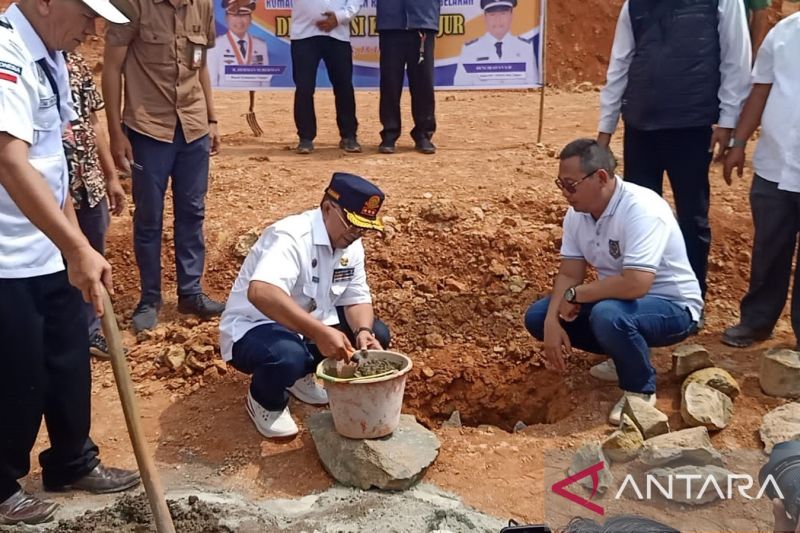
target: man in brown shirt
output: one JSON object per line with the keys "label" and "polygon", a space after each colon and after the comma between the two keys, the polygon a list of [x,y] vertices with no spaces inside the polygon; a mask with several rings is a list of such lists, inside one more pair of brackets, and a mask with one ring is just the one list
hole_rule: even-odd
{"label": "man in brown shirt", "polygon": [[[103,82],[112,152],[119,168],[131,171],[134,205],[134,247],[141,280],[141,298],[133,316],[134,331],[154,328],[161,303],[161,249],[164,197],[168,181],[172,176],[175,256],[178,286],[178,311],[207,318],[221,313],[225,305],[209,298],[202,292],[200,281],[204,268],[205,248],[203,229],[205,197],[208,185],[209,154],[217,151],[219,143],[206,56],[215,39],[212,0],[130,0],[125,12],[132,22],[125,25],[109,25],[106,37]],[[125,90],[124,114],[120,115],[123,79]]]}

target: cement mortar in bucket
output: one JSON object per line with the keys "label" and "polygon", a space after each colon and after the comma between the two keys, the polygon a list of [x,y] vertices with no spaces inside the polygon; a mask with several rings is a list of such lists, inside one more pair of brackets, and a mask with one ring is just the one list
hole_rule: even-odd
{"label": "cement mortar in bucket", "polygon": [[338,377],[336,361],[327,359],[318,364],[316,374],[323,382],[327,392],[335,429],[341,435],[349,438],[358,439],[380,438],[391,434],[399,424],[407,375],[412,367],[411,359],[400,353],[378,350],[369,350],[358,354],[363,354],[361,362],[384,360],[398,364],[401,368],[390,372],[367,377],[343,378]]}

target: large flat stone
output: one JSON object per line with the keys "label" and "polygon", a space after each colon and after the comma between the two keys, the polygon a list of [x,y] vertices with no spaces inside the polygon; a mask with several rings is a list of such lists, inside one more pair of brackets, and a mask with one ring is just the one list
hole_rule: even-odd
{"label": "large flat stone", "polygon": [[800,398],[800,352],[786,349],[768,349],[762,359],[759,378],[760,386],[765,393],[771,396],[787,398]]}
{"label": "large flat stone", "polygon": [[623,407],[623,414],[628,415],[645,439],[651,438],[669,432],[668,418],[667,415],[650,405],[643,399],[629,395]]}
{"label": "large flat stone", "polygon": [[683,391],[681,406],[681,415],[686,424],[693,427],[704,426],[710,430],[720,430],[726,427],[733,415],[733,408],[731,399],[726,395],[715,389],[698,382],[691,382]]}
{"label": "large flat stone", "polygon": [[612,461],[617,462],[624,462],[632,460],[638,456],[644,443],[643,437],[639,430],[628,415],[622,414],[620,427],[605,439],[602,443],[602,448],[606,457]]}
{"label": "large flat stone", "polygon": [[771,453],[773,446],[781,442],[792,440],[800,440],[800,403],[796,402],[792,402],[779,407],[771,411],[764,416],[762,420],[762,425],[760,429],[760,436],[765,446],[765,453]]}
{"label": "large flat stone", "polygon": [[418,424],[413,415],[401,415],[400,425],[390,436],[379,439],[349,439],[338,434],[335,430],[331,413],[327,411],[311,415],[306,422],[319,455],[324,467],[336,480],[345,485],[368,489],[372,487],[389,490],[403,490],[409,488],[422,478],[427,469],[437,457],[440,443],[435,434]]}
{"label": "large flat stone", "polygon": [[726,370],[716,367],[711,367],[696,371],[689,375],[684,381],[682,387],[682,393],[690,383],[700,383],[717,390],[724,394],[733,400],[739,395],[741,389],[738,383]]}
{"label": "large flat stone", "polygon": [[[604,455],[600,442],[590,442],[580,447],[572,457],[570,466],[568,469],[568,475],[572,476],[600,462],[604,463],[605,467],[598,472],[598,481],[597,490],[600,495],[606,492],[613,481],[613,476],[609,468],[609,464]],[[588,476],[579,480],[578,483],[586,488],[591,490],[594,488],[592,476]]]}
{"label": "large flat stone", "polygon": [[676,466],[689,464],[698,465],[710,465],[724,466],[722,457],[718,451],[714,449],[709,437],[708,430],[702,426],[665,434],[646,440],[639,458],[643,463],[652,466]]}
{"label": "large flat stone", "polygon": [[674,350],[672,360],[674,374],[679,377],[684,377],[698,370],[713,366],[713,362],[707,349],[698,344],[686,344],[680,346]]}

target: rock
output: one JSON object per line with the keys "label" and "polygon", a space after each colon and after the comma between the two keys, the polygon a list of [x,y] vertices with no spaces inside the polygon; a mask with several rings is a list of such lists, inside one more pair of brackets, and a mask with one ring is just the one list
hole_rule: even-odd
{"label": "rock", "polygon": [[[567,474],[571,476],[596,464],[602,461],[606,467],[598,472],[598,476],[597,493],[604,494],[613,481],[613,476],[610,469],[599,442],[590,442],[580,447],[573,456]],[[581,479],[578,483],[586,488],[590,490],[594,489],[592,476],[588,476]]]}
{"label": "rock", "polygon": [[760,432],[760,436],[765,446],[765,453],[771,453],[773,446],[781,442],[792,440],[800,440],[800,403],[796,402],[792,402],[779,407],[769,412],[763,417]]}
{"label": "rock", "polygon": [[510,292],[515,293],[519,293],[523,291],[527,287],[527,283],[521,276],[517,275],[513,275],[508,278],[509,285],[508,287]]}
{"label": "rock", "polygon": [[192,344],[188,349],[198,355],[206,359],[211,359],[214,355],[215,348],[211,345],[197,344]]}
{"label": "rock", "polygon": [[708,350],[702,346],[697,344],[686,344],[678,347],[673,353],[672,361],[673,363],[673,372],[676,376],[681,377],[687,376],[695,371],[713,366]]}
{"label": "rock", "polygon": [[508,276],[509,272],[505,265],[504,265],[495,259],[492,259],[489,266],[489,272],[495,276],[504,278]]}
{"label": "rock", "polygon": [[479,207],[471,207],[470,211],[474,217],[478,220],[483,221],[485,217],[485,214],[483,210]]}
{"label": "rock", "polygon": [[421,211],[421,215],[424,220],[432,223],[453,221],[460,219],[460,214],[458,208],[451,201],[434,201],[428,206],[424,207]]}
{"label": "rock", "polygon": [[244,258],[248,255],[250,250],[260,236],[261,232],[261,228],[254,228],[243,234],[238,237],[233,251],[235,256],[240,258]]}
{"label": "rock", "polygon": [[208,367],[209,363],[201,360],[192,352],[186,359],[186,365],[191,368],[202,372]]}
{"label": "rock", "polygon": [[445,281],[445,288],[452,291],[459,293],[465,293],[468,289],[468,285],[465,283],[452,278],[447,278]]}
{"label": "rock", "polygon": [[177,370],[184,365],[186,358],[185,350],[182,346],[176,345],[171,345],[166,348],[161,357],[162,362],[168,367],[173,370]]}
{"label": "rock", "polygon": [[435,374],[435,371],[431,368],[425,365],[422,369],[422,373],[428,378],[432,378]]}
{"label": "rock", "polygon": [[681,416],[686,424],[693,427],[704,426],[710,430],[720,430],[726,427],[733,415],[732,401],[728,396],[717,390],[700,383],[690,383],[684,390],[681,405]]}
{"label": "rock", "polygon": [[682,394],[690,383],[699,383],[715,389],[724,394],[733,400],[738,396],[741,390],[739,385],[735,379],[725,370],[717,367],[711,367],[695,371],[686,378],[682,386]]}
{"label": "rock", "polygon": [[343,437],[335,431],[331,412],[323,412],[311,415],[306,421],[312,438],[324,467],[336,480],[347,486],[354,486],[366,490],[372,487],[387,490],[405,490],[421,479],[427,469],[437,457],[440,445],[436,435],[419,424],[412,415],[401,415],[400,425],[390,436],[379,439],[351,439]]}
{"label": "rock", "polygon": [[800,352],[786,349],[770,349],[765,352],[761,362],[759,381],[761,387],[764,392],[771,396],[787,398],[795,398],[800,397]]}
{"label": "rock", "polygon": [[668,416],[650,405],[643,399],[630,396],[623,407],[623,413],[629,417],[642,435],[644,439],[648,439],[669,432]]}
{"label": "rock", "polygon": [[[668,501],[693,505],[701,505],[710,503],[724,497],[727,493],[729,476],[734,475],[727,469],[712,465],[699,466],[693,465],[688,465],[672,468],[661,468],[648,471],[645,475],[654,477],[665,490],[669,490],[670,482],[672,486],[672,494]],[[658,488],[653,487],[652,493],[663,495]],[[708,480],[713,477],[716,484]]]}
{"label": "rock", "polygon": [[719,466],[723,466],[722,456],[712,446],[707,429],[703,426],[660,435],[646,440],[639,458],[645,464],[651,466],[662,466],[671,464],[680,465],[690,464],[699,465],[713,464]]}
{"label": "rock", "polygon": [[627,415],[623,413],[619,429],[616,430],[603,441],[601,446],[606,457],[612,461],[617,462],[626,462],[636,458],[639,454],[644,443],[644,438],[640,431],[631,418]]}
{"label": "rock", "polygon": [[437,333],[428,333],[424,338],[426,346],[430,348],[441,348],[445,346],[444,338],[441,334]]}
{"label": "rock", "polygon": [[226,362],[220,359],[216,359],[212,361],[212,363],[217,369],[220,375],[222,375],[226,374],[228,370]]}
{"label": "rock", "polygon": [[451,414],[447,421],[442,424],[442,427],[458,428],[462,428],[462,423],[459,410],[454,410]]}
{"label": "rock", "polygon": [[521,421],[518,421],[514,426],[512,429],[512,433],[518,433],[522,431],[528,427],[528,425]]}

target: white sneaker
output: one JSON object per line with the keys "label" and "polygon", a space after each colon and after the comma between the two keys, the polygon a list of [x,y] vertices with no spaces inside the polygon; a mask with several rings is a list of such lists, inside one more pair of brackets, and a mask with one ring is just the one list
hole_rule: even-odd
{"label": "white sneaker", "polygon": [[288,406],[281,411],[269,411],[254,400],[250,392],[248,392],[246,403],[246,409],[251,419],[260,433],[268,438],[288,437],[298,434],[298,428],[291,416]]}
{"label": "white sneaker", "polygon": [[651,406],[655,406],[656,402],[656,394],[645,394],[626,391],[617,403],[614,405],[609,414],[608,421],[611,425],[617,426],[620,425],[623,408],[628,397],[637,397],[646,401]]}
{"label": "white sneaker", "polygon": [[591,376],[602,381],[613,382],[618,382],[618,377],[613,359],[610,358],[605,361],[591,367],[589,372]]}
{"label": "white sneaker", "polygon": [[328,403],[328,396],[326,392],[317,382],[313,373],[311,373],[298,380],[290,387],[287,390],[299,400],[305,403],[313,405],[324,405]]}

